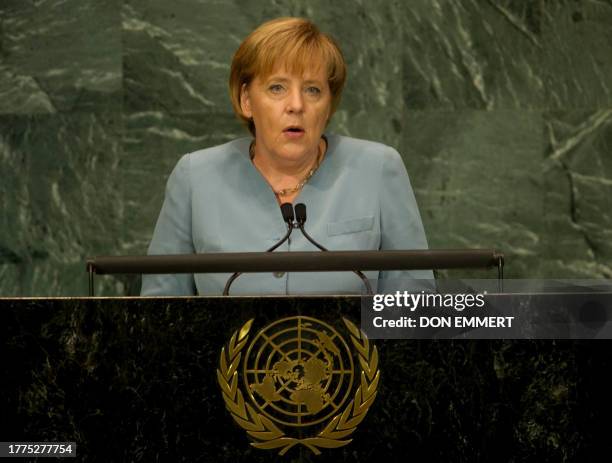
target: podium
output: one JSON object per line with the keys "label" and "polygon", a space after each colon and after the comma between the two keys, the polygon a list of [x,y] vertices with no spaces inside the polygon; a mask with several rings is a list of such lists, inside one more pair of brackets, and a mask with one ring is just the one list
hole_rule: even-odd
{"label": "podium", "polygon": [[[606,427],[595,424],[609,391],[609,381],[602,378],[611,365],[610,341],[479,341],[389,340],[371,341],[365,354],[357,352],[345,319],[359,326],[360,297],[263,297],[127,298],[41,298],[0,300],[0,347],[2,354],[0,392],[1,413],[0,436],[2,441],[75,441],[78,461],[262,462],[267,461],[504,461],[585,461],[593,458],[598,446],[604,447]],[[345,438],[333,433],[331,440],[353,440],[335,449],[313,445],[321,454],[298,442],[279,457],[282,446],[267,450],[250,445],[267,441],[247,434],[248,423],[239,424],[229,411],[219,377],[231,378],[231,360],[228,356],[232,335],[238,332],[233,353],[246,323],[252,320],[248,342],[239,350],[240,358],[259,355],[260,365],[266,365],[267,352],[256,347],[246,352],[259,333],[274,339],[265,329],[276,321],[298,317],[309,330],[320,322],[324,332],[338,345],[342,336],[358,371],[345,401],[335,400],[331,386],[328,390],[334,412],[311,429],[277,425],[290,439],[317,435],[335,416],[346,412],[350,420],[358,413],[346,406],[357,401],[367,413]],[[302,386],[312,392],[314,382],[298,382],[310,373],[301,365],[280,367],[278,361],[257,377],[237,384],[246,400],[255,397],[253,408],[265,416],[274,399],[266,405],[265,377],[278,373],[274,392],[288,397]],[[366,367],[379,371],[375,400],[355,396],[365,358]],[[317,343],[310,338],[310,351],[321,349],[320,359],[335,355],[322,337]],[[331,371],[319,369],[321,385]],[[240,368],[239,375],[247,375],[250,367]],[[374,345],[378,358],[373,365]],[[246,420],[256,427],[256,418]]]}

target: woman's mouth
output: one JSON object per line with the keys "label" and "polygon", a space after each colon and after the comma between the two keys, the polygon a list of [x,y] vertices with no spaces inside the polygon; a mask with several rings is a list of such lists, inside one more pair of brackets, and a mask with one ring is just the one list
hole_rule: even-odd
{"label": "woman's mouth", "polygon": [[291,126],[284,129],[283,132],[287,137],[294,139],[299,138],[304,135],[305,132],[303,128],[299,126]]}

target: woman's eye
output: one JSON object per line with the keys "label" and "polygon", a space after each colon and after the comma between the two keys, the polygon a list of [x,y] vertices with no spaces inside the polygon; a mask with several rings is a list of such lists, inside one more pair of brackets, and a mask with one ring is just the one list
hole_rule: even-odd
{"label": "woman's eye", "polygon": [[322,92],[321,91],[318,87],[308,87],[306,92],[312,95],[318,95]]}
{"label": "woman's eye", "polygon": [[283,87],[282,85],[278,84],[274,84],[269,86],[269,90],[273,93],[277,94],[282,92],[284,88]]}

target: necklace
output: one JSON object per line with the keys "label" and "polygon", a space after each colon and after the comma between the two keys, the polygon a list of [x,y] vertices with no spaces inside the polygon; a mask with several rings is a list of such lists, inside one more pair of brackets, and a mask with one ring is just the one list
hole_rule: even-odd
{"label": "necklace", "polygon": [[[314,174],[317,170],[321,163],[325,150],[321,150],[321,144],[319,144],[318,150],[317,159],[314,165],[297,185],[293,187],[279,190],[273,190],[274,194],[279,198],[285,196],[295,193],[301,190]],[[255,155],[255,140],[249,145],[249,154],[252,162]],[[327,146],[327,142],[325,138],[323,138],[326,147]]]}

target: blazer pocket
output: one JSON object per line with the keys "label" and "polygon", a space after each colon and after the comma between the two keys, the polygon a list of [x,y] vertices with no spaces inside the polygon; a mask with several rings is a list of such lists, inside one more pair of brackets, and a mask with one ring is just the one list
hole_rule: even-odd
{"label": "blazer pocket", "polygon": [[369,217],[364,217],[352,219],[347,220],[338,222],[328,223],[328,236],[333,236],[345,234],[354,233],[371,230],[374,224],[374,216],[367,216]]}

